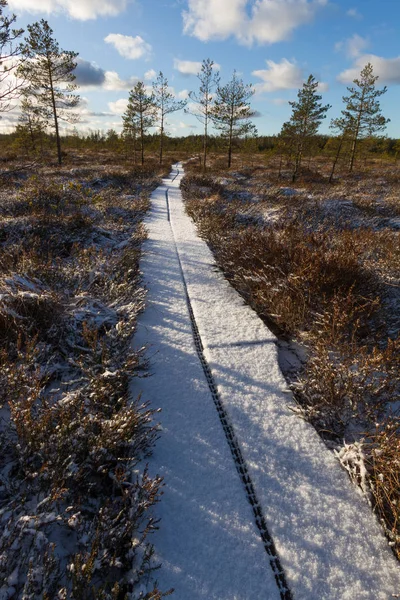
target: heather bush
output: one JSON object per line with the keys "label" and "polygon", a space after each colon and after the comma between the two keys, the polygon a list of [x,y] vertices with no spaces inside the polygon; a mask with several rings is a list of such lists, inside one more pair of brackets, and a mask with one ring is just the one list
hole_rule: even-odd
{"label": "heather bush", "polygon": [[25,179],[14,194],[8,194],[0,209],[0,401],[3,419],[0,434],[0,521],[3,529],[0,538],[0,595],[35,600],[46,598],[84,599],[161,598],[164,594],[150,583],[149,575],[156,566],[149,536],[158,525],[152,509],[160,497],[162,480],[148,475],[145,462],[158,436],[156,410],[140,399],[140,385],[132,384],[144,367],[140,352],[134,352],[129,346],[139,312],[144,308],[145,293],[140,283],[139,265],[140,247],[146,235],[141,221],[149,203],[149,192],[159,182],[154,170],[114,175],[103,172],[101,180],[89,169],[81,180],[67,172]]}

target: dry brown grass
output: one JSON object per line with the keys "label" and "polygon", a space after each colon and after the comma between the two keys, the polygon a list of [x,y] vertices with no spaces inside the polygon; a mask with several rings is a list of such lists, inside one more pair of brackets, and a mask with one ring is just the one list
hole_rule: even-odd
{"label": "dry brown grass", "polygon": [[399,418],[391,416],[376,424],[375,430],[368,436],[368,465],[370,477],[370,482],[374,499],[375,509],[380,519],[392,546],[400,561],[400,472],[399,468],[400,458],[400,427]]}
{"label": "dry brown grass", "polygon": [[[86,166],[83,178],[64,170],[46,170],[41,175],[20,180],[17,191],[8,186],[1,191],[0,218],[0,374],[2,422],[0,433],[0,497],[2,526],[7,535],[0,537],[0,554],[8,559],[0,562],[0,580],[5,581],[17,568],[19,575],[15,591],[28,599],[63,597],[78,600],[123,598],[132,588],[131,580],[139,581],[154,568],[148,536],[156,525],[151,510],[160,495],[161,480],[149,476],[143,464],[158,435],[154,411],[138,398],[133,401],[129,387],[143,368],[141,354],[131,350],[130,341],[146,296],[140,285],[139,267],[140,249],[145,233],[141,221],[149,203],[149,193],[159,181],[157,171],[100,170]],[[163,598],[162,592],[154,588],[145,598]]]}

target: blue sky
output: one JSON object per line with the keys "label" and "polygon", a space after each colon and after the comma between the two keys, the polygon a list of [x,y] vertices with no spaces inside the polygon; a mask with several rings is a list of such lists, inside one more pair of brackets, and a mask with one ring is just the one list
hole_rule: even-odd
{"label": "blue sky", "polygon": [[[400,30],[400,0],[395,0],[76,0],[8,0],[9,9],[17,14],[20,28],[41,18],[47,19],[61,48],[79,52],[78,75],[82,100],[80,130],[119,129],[129,90],[139,78],[150,84],[160,70],[164,73],[178,98],[184,98],[189,90],[198,90],[197,74],[202,59],[210,58],[219,65],[222,83],[228,81],[235,68],[246,83],[252,83],[256,90],[251,106],[260,114],[254,121],[260,134],[279,133],[283,122],[291,116],[288,101],[296,98],[297,90],[311,72],[320,83],[323,101],[332,105],[321,131],[327,133],[330,119],[339,115],[343,107],[342,98],[354,78],[368,61],[372,62],[376,74],[380,76],[377,86],[387,85],[388,91],[381,99],[383,114],[391,119],[387,131],[387,135],[400,138],[399,100],[400,96],[400,53],[398,43]],[[173,136],[201,132],[201,125],[192,116],[179,112],[170,116],[168,130]],[[5,129],[12,123],[13,115],[2,119],[1,126]]]}

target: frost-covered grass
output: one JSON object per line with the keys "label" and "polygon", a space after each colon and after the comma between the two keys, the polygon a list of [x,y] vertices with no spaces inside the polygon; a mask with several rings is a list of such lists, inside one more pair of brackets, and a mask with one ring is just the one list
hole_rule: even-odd
{"label": "frost-covered grass", "polygon": [[0,189],[0,529],[0,599],[111,599],[162,598],[162,592],[148,587],[148,575],[153,568],[151,540],[147,535],[157,526],[151,508],[160,498],[161,480],[149,476],[144,463],[158,435],[154,410],[140,398],[140,382],[135,382],[144,367],[140,352],[131,350],[131,339],[145,299],[138,268],[141,244],[146,234],[141,221],[149,205],[149,193],[159,182],[156,170],[97,169],[88,165],[79,169],[51,171],[43,168],[38,175],[26,177],[16,176]]}
{"label": "frost-covered grass", "polygon": [[398,556],[400,557],[400,489],[398,471],[400,456],[399,420],[400,364],[400,269],[400,191],[393,167],[344,178],[329,187],[322,177],[305,176],[294,188],[284,177],[277,181],[275,170],[260,166],[245,167],[225,172],[214,168],[204,176],[188,165],[189,173],[182,183],[187,209],[196,221],[200,232],[208,242],[226,276],[246,300],[284,341],[293,340],[303,349],[304,361],[296,373],[287,373],[299,406],[299,413],[314,425],[370,499]]}

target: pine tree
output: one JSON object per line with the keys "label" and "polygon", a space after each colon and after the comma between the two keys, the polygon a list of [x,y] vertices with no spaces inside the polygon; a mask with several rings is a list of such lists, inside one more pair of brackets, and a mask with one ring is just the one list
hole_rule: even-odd
{"label": "pine tree", "polygon": [[46,20],[42,20],[27,26],[29,36],[25,39],[25,43],[22,47],[22,55],[24,59],[18,70],[18,74],[24,79],[27,84],[23,91],[24,96],[29,99],[43,123],[54,128],[57,146],[58,164],[62,164],[61,142],[59,127],[59,120],[64,120],[70,123],[76,123],[79,117],[70,110],[78,106],[80,100],[79,96],[71,93],[78,88],[74,84],[75,76],[73,72],[76,67],[75,59],[79,53],[60,49],[58,43],[53,37],[53,31]]}
{"label": "pine tree", "polygon": [[228,140],[228,168],[230,168],[232,161],[232,155],[233,141],[237,138],[247,135],[256,135],[256,128],[249,120],[254,114],[250,107],[250,100],[254,93],[251,83],[246,85],[238,78],[235,70],[232,79],[224,86],[218,86],[215,101],[210,113],[210,115],[216,128],[221,131],[222,136]]}
{"label": "pine tree", "polygon": [[153,89],[154,103],[158,110],[160,138],[159,161],[161,166],[162,162],[163,154],[163,144],[165,132],[166,118],[169,114],[185,108],[187,101],[185,100],[178,101],[174,99],[174,95],[169,90],[168,80],[164,76],[161,70],[155,82],[153,82]]}
{"label": "pine tree", "polygon": [[336,167],[339,161],[341,153],[346,146],[348,146],[348,143],[352,136],[354,131],[354,122],[352,118],[346,119],[342,117],[342,118],[331,119],[330,127],[337,136],[336,143],[336,150],[329,179],[329,183],[332,183]]}
{"label": "pine tree", "polygon": [[189,97],[196,107],[194,111],[187,111],[194,115],[204,126],[203,141],[203,171],[206,170],[207,157],[210,114],[214,100],[214,90],[218,87],[220,80],[218,73],[214,69],[215,63],[210,59],[205,59],[202,63],[201,70],[197,75],[200,82],[199,92],[189,92]]}
{"label": "pine tree", "polygon": [[363,138],[374,136],[377,133],[383,131],[390,120],[382,116],[378,98],[387,91],[386,86],[380,90],[375,89],[375,84],[378,79],[373,73],[373,68],[370,62],[360,72],[360,77],[353,80],[355,86],[346,88],[351,94],[343,97],[343,101],[347,107],[342,112],[342,131],[351,132],[351,147],[349,165],[349,173],[353,170],[358,141]]}
{"label": "pine tree", "polygon": [[128,117],[125,112],[123,116],[123,123],[122,138],[124,142],[125,149],[126,159],[128,159],[129,153],[133,151],[133,160],[135,166],[137,162],[136,154],[137,152],[138,127],[136,122],[132,122],[129,116]]}
{"label": "pine tree", "polygon": [[21,104],[21,110],[19,118],[19,122],[16,129],[16,133],[20,140],[25,142],[25,146],[30,147],[35,152],[37,149],[37,143],[39,140],[41,152],[43,149],[43,142],[44,126],[39,114],[34,104],[27,98],[23,98]]}
{"label": "pine tree", "polygon": [[3,14],[3,10],[8,4],[6,0],[0,0],[0,113],[10,109],[12,100],[18,97],[23,81],[13,76],[13,73],[16,67],[16,58],[19,53],[19,46],[15,44],[16,40],[23,34],[23,29],[14,29],[12,27],[16,20],[16,15],[7,16]]}
{"label": "pine tree", "polygon": [[290,164],[291,159],[293,152],[295,133],[289,122],[285,122],[283,126],[281,131],[277,137],[276,151],[279,156],[278,179],[280,179],[282,175],[282,169],[284,157],[286,157],[287,164]]}
{"label": "pine tree", "polygon": [[139,137],[141,153],[141,164],[144,165],[144,137],[148,129],[154,126],[156,118],[156,112],[155,99],[153,93],[147,94],[143,81],[139,81],[129,93],[129,98],[127,108],[123,116],[124,131],[133,133],[136,140],[136,135]]}
{"label": "pine tree", "polygon": [[282,132],[291,139],[294,156],[294,168],[292,176],[292,181],[294,182],[300,170],[303,156],[312,143],[313,139],[317,133],[320,125],[330,107],[330,104],[323,106],[321,102],[322,97],[317,93],[318,83],[311,74],[298,92],[298,100],[289,102],[292,108],[292,114],[290,120],[283,125]]}

